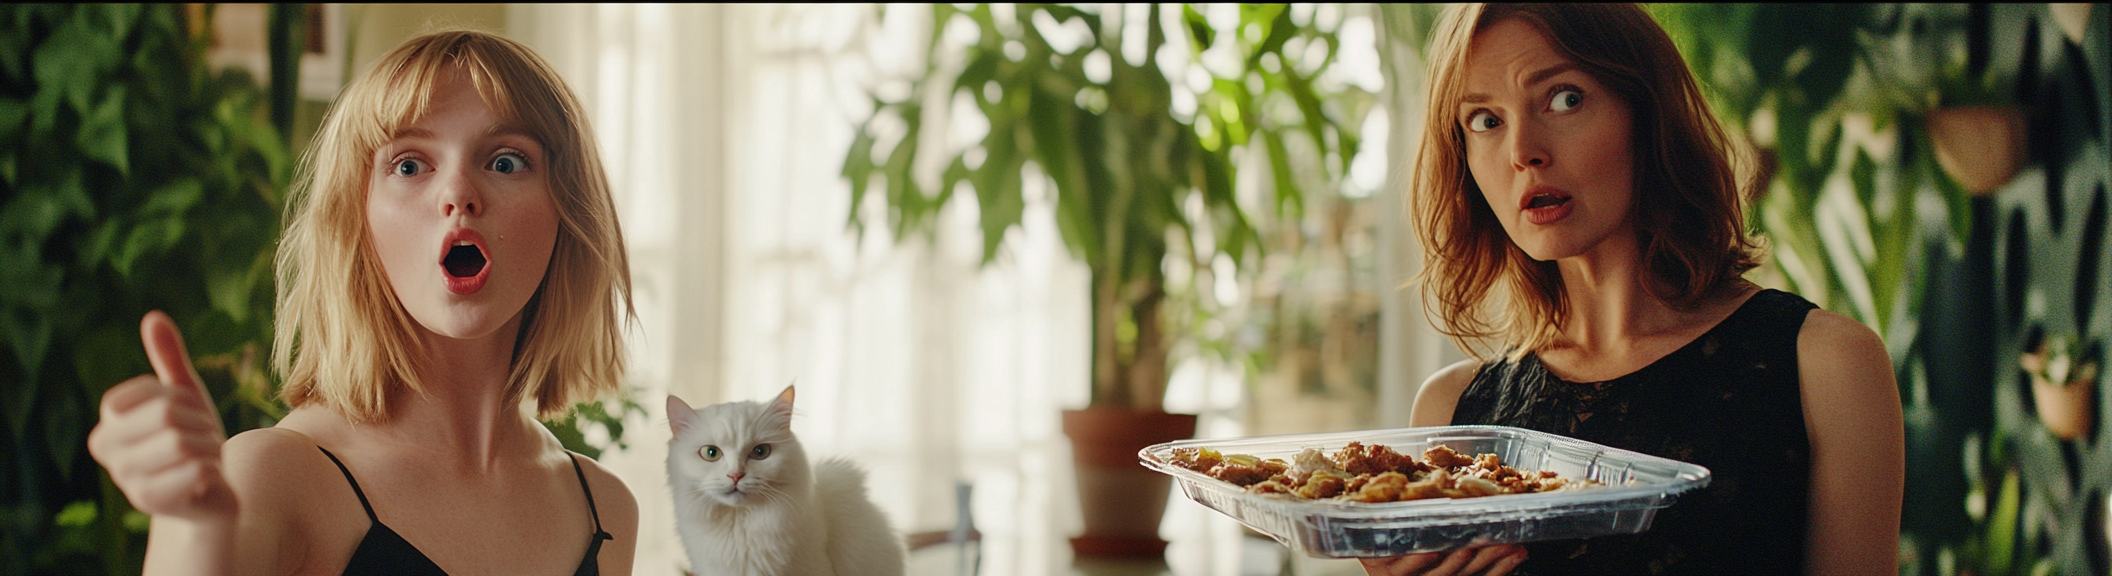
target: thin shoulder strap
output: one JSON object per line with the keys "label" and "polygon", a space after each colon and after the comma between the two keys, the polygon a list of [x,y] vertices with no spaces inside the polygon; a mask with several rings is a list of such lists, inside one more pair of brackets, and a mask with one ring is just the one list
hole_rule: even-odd
{"label": "thin shoulder strap", "polygon": [[334,454],[319,446],[317,447],[338,467],[352,488],[369,517],[371,522],[378,524],[378,519],[359,485],[342,462]]}
{"label": "thin shoulder strap", "polygon": [[578,455],[567,453],[570,457],[577,476],[590,508],[590,512],[595,523],[597,538],[606,534],[598,517],[598,510],[595,505],[591,491],[584,476],[583,470],[578,462]]}

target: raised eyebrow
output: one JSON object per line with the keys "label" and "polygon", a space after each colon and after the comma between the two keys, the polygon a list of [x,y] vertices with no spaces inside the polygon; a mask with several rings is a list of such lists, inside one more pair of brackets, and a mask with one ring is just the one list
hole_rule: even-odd
{"label": "raised eyebrow", "polygon": [[[1537,71],[1527,76],[1525,84],[1530,85],[1538,84],[1562,73],[1580,69],[1579,65],[1574,62],[1567,62]],[[1492,97],[1488,94],[1476,93],[1469,93],[1462,97],[1461,102],[1467,104],[1479,104],[1491,101]]]}
{"label": "raised eyebrow", "polygon": [[1536,85],[1552,77],[1562,73],[1580,69],[1579,65],[1574,62],[1565,62],[1565,63],[1554,66],[1535,72],[1527,77],[1526,82],[1527,85]]}
{"label": "raised eyebrow", "polygon": [[487,126],[482,132],[482,136],[511,136],[523,138],[540,143],[525,127],[517,123],[501,123]]}

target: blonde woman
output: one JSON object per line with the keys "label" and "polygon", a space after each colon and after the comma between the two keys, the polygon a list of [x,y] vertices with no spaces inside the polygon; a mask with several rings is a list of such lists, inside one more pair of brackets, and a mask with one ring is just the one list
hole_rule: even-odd
{"label": "blonde woman", "polygon": [[1421,287],[1434,323],[1477,357],[1435,373],[1421,388],[1411,413],[1411,425],[1488,424],[1527,427],[1709,467],[1713,482],[1659,513],[1649,531],[1634,535],[1473,548],[1363,562],[1371,574],[1784,574],[1894,574],[1903,485],[1902,410],[1884,345],[1870,328],[1785,292],[1762,289],[1740,277],[1758,263],[1758,250],[1743,232],[1745,189],[1733,173],[1733,144],[1726,139],[1667,34],[1637,5],[1488,5],[1454,6],[1432,37],[1427,128],[1417,161],[1411,209],[1426,251]]}
{"label": "blonde woman", "polygon": [[347,88],[327,116],[304,163],[277,258],[278,302],[274,360],[291,413],[275,426],[226,438],[168,317],[150,312],[141,331],[155,374],[132,379],[108,391],[89,449],[135,506],[152,515],[145,571],[149,574],[629,574],[635,544],[637,504],[623,482],[593,462],[568,451],[534,419],[616,391],[624,366],[619,323],[630,314],[626,259],[607,183],[581,106],[556,72],[523,45],[485,33],[454,31],[419,36],[392,51]]}

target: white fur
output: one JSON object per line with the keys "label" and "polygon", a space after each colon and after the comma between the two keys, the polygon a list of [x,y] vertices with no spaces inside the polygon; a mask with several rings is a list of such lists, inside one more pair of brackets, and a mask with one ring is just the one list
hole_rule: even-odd
{"label": "white fur", "polygon": [[[906,554],[901,537],[891,529],[883,512],[866,497],[864,472],[850,461],[832,457],[812,466],[790,427],[792,390],[788,388],[777,400],[766,402],[728,402],[694,410],[670,395],[668,413],[674,433],[668,458],[668,472],[676,508],[677,528],[697,576],[900,576],[905,572]],[[715,462],[706,461],[698,452],[705,446],[719,446],[723,455]],[[757,444],[770,444],[770,454],[761,460],[748,457]],[[729,475],[742,474],[737,482]]]}

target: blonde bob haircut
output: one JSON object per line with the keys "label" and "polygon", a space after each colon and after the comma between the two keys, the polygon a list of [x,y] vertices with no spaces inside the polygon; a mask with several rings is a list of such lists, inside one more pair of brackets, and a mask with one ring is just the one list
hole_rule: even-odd
{"label": "blonde bob haircut", "polygon": [[1633,4],[1469,4],[1449,7],[1432,36],[1426,126],[1414,165],[1409,208],[1424,248],[1425,266],[1415,280],[1421,284],[1426,313],[1438,329],[1476,359],[1488,360],[1493,349],[1506,348],[1514,359],[1552,343],[1569,311],[1556,262],[1533,260],[1508,237],[1469,171],[1464,134],[1457,110],[1463,96],[1467,56],[1474,33],[1513,18],[1537,28],[1563,55],[1618,95],[1630,107],[1634,198],[1630,218],[1641,247],[1643,286],[1653,296],[1676,308],[1688,308],[1728,287],[1759,263],[1760,247],[1744,233],[1744,205],[1751,183],[1741,183],[1733,162],[1744,163],[1746,151],[1727,138],[1670,37],[1642,8]]}
{"label": "blonde bob haircut", "polygon": [[472,31],[440,31],[412,38],[383,57],[344,90],[327,114],[300,167],[288,206],[288,223],[276,254],[277,296],[273,367],[283,380],[281,398],[295,408],[317,402],[358,423],[391,418],[391,399],[403,393],[422,393],[420,367],[427,365],[417,326],[390,287],[366,224],[365,206],[374,152],[429,111],[436,86],[449,74],[464,73],[496,117],[517,126],[546,149],[549,185],[560,221],[546,277],[523,309],[505,392],[509,403],[535,399],[539,417],[556,418],[577,403],[603,397],[619,389],[625,358],[621,334],[623,319],[634,320],[626,255],[608,184],[583,107],[555,70],[524,45],[495,35]]}

